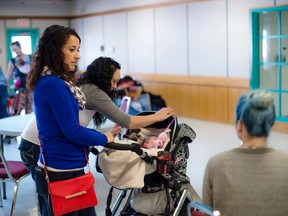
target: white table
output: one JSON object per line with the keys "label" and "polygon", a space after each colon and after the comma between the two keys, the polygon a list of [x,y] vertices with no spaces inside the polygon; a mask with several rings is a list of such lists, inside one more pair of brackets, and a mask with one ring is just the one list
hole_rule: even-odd
{"label": "white table", "polygon": [[5,135],[10,136],[20,136],[22,132],[34,114],[26,114],[28,115],[19,116],[21,115],[8,117],[6,118],[0,119],[0,134],[1,136]]}

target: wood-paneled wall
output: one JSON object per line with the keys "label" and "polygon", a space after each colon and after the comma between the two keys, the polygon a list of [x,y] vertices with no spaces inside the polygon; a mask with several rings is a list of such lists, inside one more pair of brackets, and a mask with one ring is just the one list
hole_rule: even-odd
{"label": "wood-paneled wall", "polygon": [[[165,100],[168,106],[173,107],[176,112],[177,116],[181,116],[210,121],[222,123],[233,124],[234,122],[234,115],[236,104],[240,95],[249,91],[250,88],[249,79],[241,78],[211,77],[169,75],[147,74],[133,74],[132,77],[140,81],[144,85],[144,90],[152,93],[161,95]],[[288,123],[276,123],[273,130],[281,132],[288,132]]]}

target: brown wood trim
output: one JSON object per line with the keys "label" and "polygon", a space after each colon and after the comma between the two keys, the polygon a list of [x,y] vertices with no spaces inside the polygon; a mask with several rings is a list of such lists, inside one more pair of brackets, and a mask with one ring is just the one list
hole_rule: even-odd
{"label": "brown wood trim", "polygon": [[216,77],[192,76],[183,75],[151,74],[142,74],[134,73],[131,76],[142,81],[144,81],[162,83],[187,84],[197,85],[208,86],[231,87],[240,88],[250,88],[250,83],[249,79],[245,78],[220,77]]}
{"label": "brown wood trim", "polygon": [[275,123],[272,129],[273,131],[283,133],[288,133],[288,123],[282,122],[275,122]]}
{"label": "brown wood trim", "polygon": [[[146,74],[134,73],[130,75],[135,79],[139,80],[143,85],[145,91],[155,94],[161,95],[166,102],[167,106],[172,106],[178,116],[193,118],[207,121],[218,122],[228,124],[234,124],[235,118],[235,110],[238,99],[243,93],[247,93],[250,89],[249,80],[248,78],[211,77],[176,75],[162,74]],[[276,122],[273,128],[273,131],[288,133],[288,124],[286,123]]]}

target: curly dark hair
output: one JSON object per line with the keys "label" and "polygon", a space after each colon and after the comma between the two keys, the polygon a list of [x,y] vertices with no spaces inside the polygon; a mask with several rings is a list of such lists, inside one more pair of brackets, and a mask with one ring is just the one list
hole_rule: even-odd
{"label": "curly dark hair", "polygon": [[[86,83],[88,83],[93,84],[97,86],[108,95],[111,99],[112,101],[115,97],[115,90],[111,90],[111,81],[116,70],[121,68],[120,64],[111,58],[107,57],[100,57],[96,59],[87,67],[87,68],[85,72],[81,75],[79,80],[78,81],[77,85],[80,86]],[[106,121],[106,117],[100,113],[96,112],[93,117],[94,124],[98,127]]]}
{"label": "curly dark hair", "polygon": [[68,65],[64,64],[64,57],[62,51],[63,46],[65,45],[71,35],[75,36],[79,39],[79,43],[81,43],[81,39],[75,30],[71,28],[58,25],[53,25],[46,28],[38,42],[38,45],[34,54],[32,55],[31,68],[30,72],[27,74],[26,81],[27,79],[26,85],[27,89],[33,91],[43,71],[45,65],[50,69],[51,73],[57,76],[66,81],[70,81],[75,82],[74,71],[70,71]]}

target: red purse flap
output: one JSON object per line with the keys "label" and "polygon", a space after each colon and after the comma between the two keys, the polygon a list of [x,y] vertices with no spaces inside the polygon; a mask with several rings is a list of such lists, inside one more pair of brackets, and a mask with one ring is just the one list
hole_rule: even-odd
{"label": "red purse flap", "polygon": [[94,188],[95,180],[93,174],[90,172],[88,173],[78,177],[66,180],[57,181],[53,182],[50,182],[49,185],[50,194],[56,196],[66,199],[72,198],[78,196],[86,194],[92,187]]}

